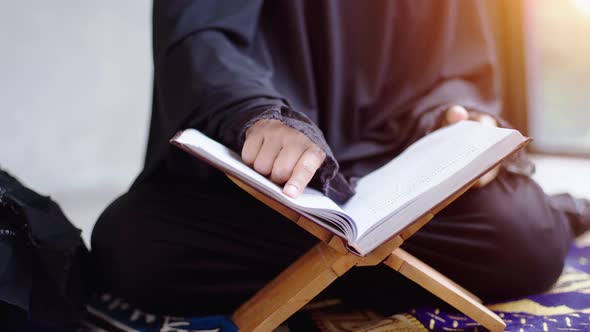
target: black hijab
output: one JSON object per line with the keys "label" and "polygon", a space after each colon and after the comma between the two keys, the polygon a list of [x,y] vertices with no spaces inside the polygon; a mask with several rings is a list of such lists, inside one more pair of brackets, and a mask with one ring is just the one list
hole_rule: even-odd
{"label": "black hijab", "polygon": [[438,126],[442,112],[454,103],[498,118],[499,106],[496,61],[486,19],[479,1],[383,0],[362,1],[348,0],[199,1],[155,0],[153,9],[154,87],[154,103],[145,169],[138,181],[143,181],[163,172],[176,177],[204,178],[212,173],[206,166],[170,146],[168,141],[176,131],[189,127],[196,128],[239,152],[243,143],[245,130],[258,119],[278,119],[306,134],[327,152],[328,158],[316,176],[314,185],[341,203],[353,193],[349,180],[364,175],[392,159],[410,144]]}

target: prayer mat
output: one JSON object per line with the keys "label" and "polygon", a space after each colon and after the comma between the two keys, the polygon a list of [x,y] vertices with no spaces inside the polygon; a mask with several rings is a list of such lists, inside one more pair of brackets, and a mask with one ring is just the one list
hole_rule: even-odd
{"label": "prayer mat", "polygon": [[[544,331],[590,331],[590,237],[586,237],[573,245],[568,255],[565,268],[559,280],[550,291],[519,299],[489,306],[507,323],[506,331],[517,332]],[[336,301],[324,306],[311,305],[299,313],[278,331],[305,332],[387,332],[410,331],[463,331],[472,332],[485,330],[469,318],[450,309],[419,308],[388,317],[381,316],[370,310],[347,310]],[[219,332],[229,332],[238,331],[228,316],[191,317],[187,318],[159,315],[143,312],[121,299],[109,294],[104,294],[94,298],[88,306],[88,315],[81,323],[82,328],[107,331],[116,331]]]}

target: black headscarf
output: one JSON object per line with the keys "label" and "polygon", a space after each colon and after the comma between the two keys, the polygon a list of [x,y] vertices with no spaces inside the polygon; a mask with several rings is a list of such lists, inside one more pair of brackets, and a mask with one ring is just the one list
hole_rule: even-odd
{"label": "black headscarf", "polygon": [[336,200],[345,201],[354,192],[349,183],[351,179],[362,176],[389,161],[410,144],[438,126],[442,112],[455,104],[499,118],[499,104],[496,61],[486,19],[479,1],[383,0],[360,1],[350,0],[277,0],[267,1],[219,0],[213,1],[155,0],[153,9],[154,99],[151,127],[145,169],[137,181],[142,181],[162,170],[179,177],[205,177],[211,172],[207,167],[169,146],[168,141],[177,130],[192,126],[239,152],[243,143],[245,130],[258,119],[277,119],[303,132],[327,152],[328,158],[315,178],[314,185]]}

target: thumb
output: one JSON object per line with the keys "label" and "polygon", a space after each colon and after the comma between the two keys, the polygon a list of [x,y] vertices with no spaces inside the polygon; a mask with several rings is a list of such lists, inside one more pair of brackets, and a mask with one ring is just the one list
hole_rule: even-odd
{"label": "thumb", "polygon": [[463,120],[467,120],[469,117],[468,111],[462,106],[458,105],[454,105],[447,110],[445,117],[445,122],[448,124],[453,124]]}

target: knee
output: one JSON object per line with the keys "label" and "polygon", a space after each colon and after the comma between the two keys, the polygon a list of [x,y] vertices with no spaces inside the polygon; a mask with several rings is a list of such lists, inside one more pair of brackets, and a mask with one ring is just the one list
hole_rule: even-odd
{"label": "knee", "polygon": [[[571,240],[568,227],[549,206],[545,195],[539,187],[528,178],[521,176],[510,177],[504,174],[484,188],[470,191],[439,213],[438,220],[426,226],[422,234],[418,233],[407,245],[428,262],[483,298],[489,301],[503,300],[545,291],[556,281],[562,271]],[[436,251],[432,250],[432,246],[445,249]]]}
{"label": "knee", "polygon": [[126,202],[126,198],[124,195],[112,203],[99,217],[93,229],[91,240],[91,251],[94,265],[100,278],[100,288],[122,295],[128,294],[134,290],[148,287],[155,274],[153,268],[157,265],[149,263],[153,258],[144,224],[142,224],[140,215],[133,212]]}
{"label": "knee", "polygon": [[485,212],[486,222],[493,226],[490,241],[493,254],[488,257],[490,275],[484,278],[489,285],[484,285],[485,295],[489,298],[498,300],[513,297],[528,295],[544,291],[551,287],[559,277],[563,269],[566,254],[569,248],[569,238],[560,226],[548,221],[552,216],[544,213],[544,209],[522,204],[515,204],[492,207]]}

